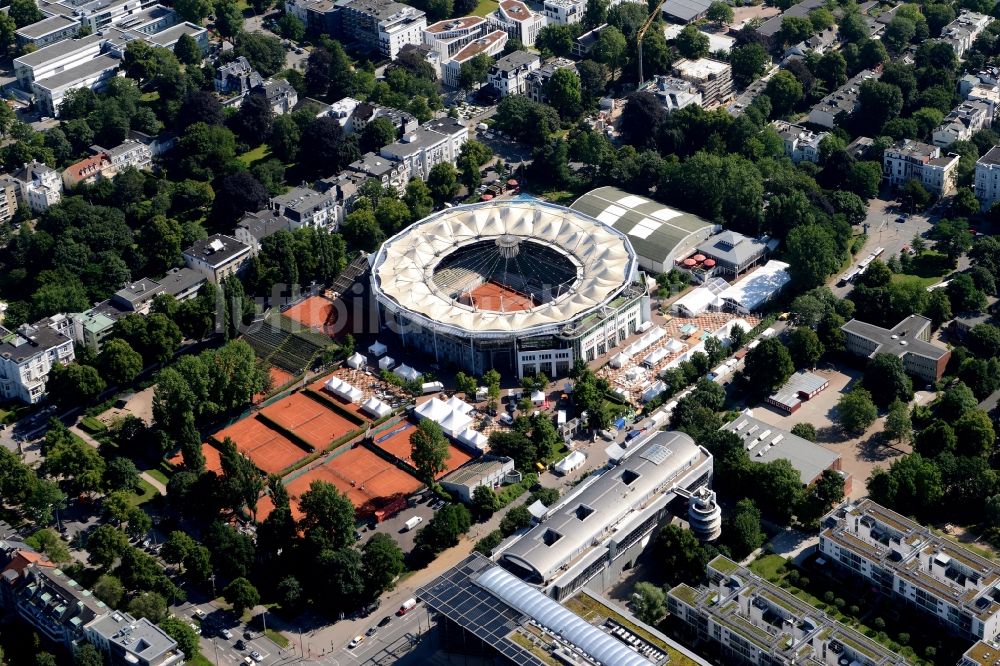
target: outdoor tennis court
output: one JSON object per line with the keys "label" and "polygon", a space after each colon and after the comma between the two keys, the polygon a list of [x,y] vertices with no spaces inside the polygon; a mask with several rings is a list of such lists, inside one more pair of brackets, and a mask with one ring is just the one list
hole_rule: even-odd
{"label": "outdoor tennis court", "polygon": [[513,312],[531,309],[535,304],[531,296],[522,293],[493,281],[487,281],[461,296],[462,302],[470,303],[475,307],[481,310],[504,312]]}
{"label": "outdoor tennis court", "polygon": [[[205,459],[205,470],[214,472],[218,475],[222,476],[221,456],[218,449],[206,442],[202,444],[202,452]],[[181,467],[183,464],[183,455],[178,452],[166,462],[175,467]]]}
{"label": "outdoor tennis court", "polygon": [[278,367],[272,366],[268,369],[271,387],[269,391],[256,394],[252,400],[256,404],[262,401],[269,395],[291,382],[295,378],[292,374]]}
{"label": "outdoor tennis court", "polygon": [[[307,471],[286,484],[290,497],[295,500],[308,490],[311,483],[318,480],[332,484],[348,497],[360,515],[369,515],[388,504],[414,492],[423,485],[418,480],[364,447],[359,446],[329,459],[324,463]],[[297,520],[303,516],[296,501],[292,501],[293,514]]]}
{"label": "outdoor tennis court", "polygon": [[[410,437],[416,429],[415,425],[405,420],[376,435],[373,442],[376,446],[408,465],[415,467],[411,455]],[[440,478],[469,461],[471,456],[452,444],[449,444],[449,454],[446,463],[446,469],[435,478]]]}
{"label": "outdoor tennis court", "polygon": [[238,450],[248,457],[262,471],[269,474],[282,471],[307,456],[307,451],[264,423],[253,417],[245,418],[214,434],[213,439],[220,443],[227,437],[233,440]]}
{"label": "outdoor tennis court", "polygon": [[320,402],[302,393],[295,393],[261,410],[260,414],[287,431],[294,434],[318,450],[322,450],[334,440],[360,427],[325,406]]}
{"label": "outdoor tennis court", "polygon": [[335,309],[333,303],[327,298],[320,296],[312,296],[281,313],[286,317],[311,329],[331,335],[336,334],[335,323]]}

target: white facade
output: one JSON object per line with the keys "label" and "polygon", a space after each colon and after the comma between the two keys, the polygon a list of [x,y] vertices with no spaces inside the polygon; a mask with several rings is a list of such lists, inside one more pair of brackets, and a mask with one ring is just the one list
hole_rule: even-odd
{"label": "white facade", "polygon": [[894,187],[899,187],[909,180],[914,179],[919,180],[926,189],[937,196],[943,196],[952,193],[955,188],[955,173],[959,160],[959,156],[953,154],[942,157],[940,148],[907,139],[886,149],[883,156],[883,177]]}
{"label": "white facade", "polygon": [[215,284],[221,284],[224,279],[240,272],[245,264],[251,257],[251,247],[232,237],[217,234],[199,241],[183,252],[183,257],[188,267],[201,273],[209,281]]}
{"label": "white facade", "polygon": [[516,51],[499,59],[490,69],[488,75],[488,82],[502,98],[511,94],[526,94],[528,87],[528,76],[531,72],[536,71],[540,68],[541,64],[539,56],[525,51]]}
{"label": "white facade", "polygon": [[423,12],[414,8],[407,8],[398,15],[379,22],[378,29],[379,51],[394,61],[398,56],[400,49],[407,44],[418,45],[422,43],[423,32],[426,27],[426,19]]}
{"label": "white facade", "polygon": [[977,132],[982,129],[991,127],[993,118],[993,111],[990,103],[970,100],[962,103],[948,114],[940,125],[934,130],[932,140],[933,145],[944,148],[959,140],[969,140]]}
{"label": "white facade", "polygon": [[772,124],[783,141],[785,154],[796,164],[805,161],[819,163],[819,150],[821,142],[828,136],[827,132],[814,133],[801,126],[792,124],[785,121],[775,120]]}
{"label": "white facade", "polygon": [[7,399],[16,399],[29,404],[36,404],[45,394],[45,385],[48,374],[55,363],[70,363],[75,359],[73,341],[69,335],[69,321],[60,315],[32,326],[23,325],[15,334],[0,327],[4,337],[9,339],[0,345],[0,397]]}
{"label": "white facade", "polygon": [[976,162],[975,177],[975,193],[980,202],[983,211],[988,211],[1000,196],[1000,146],[995,146]]}
{"label": "white facade", "polygon": [[572,25],[582,22],[586,7],[586,2],[582,0],[546,0],[543,4],[543,14],[550,24]]}
{"label": "white facade", "polygon": [[381,156],[401,163],[405,172],[416,178],[426,181],[432,168],[438,163],[447,162],[456,164],[462,146],[469,138],[469,129],[456,120],[448,117],[427,122],[415,132],[408,134],[400,141],[383,147],[380,152]]}
{"label": "white facade", "polygon": [[425,27],[423,31],[423,43],[432,48],[439,56],[441,62],[447,62],[468,44],[486,34],[488,30],[488,24],[485,18],[474,16],[467,16],[451,19],[443,20]]}
{"label": "white facade", "polygon": [[497,9],[488,16],[488,21],[499,29],[505,31],[512,38],[517,39],[525,46],[533,46],[540,30],[546,23],[545,17],[541,14],[532,10],[524,3],[519,0],[501,0]]}
{"label": "white facade", "polygon": [[504,48],[508,38],[507,33],[501,30],[494,31],[470,43],[454,55],[442,68],[442,78],[445,85],[457,87],[460,82],[461,66],[482,54],[490,56],[497,56]]}
{"label": "white facade", "polygon": [[21,198],[34,213],[43,213],[51,206],[60,202],[63,188],[61,177],[57,171],[38,161],[25,164],[22,169],[12,175],[18,182]]}
{"label": "white facade", "polygon": [[966,10],[962,10],[958,17],[942,29],[941,40],[951,45],[958,58],[962,57],[967,49],[971,47],[977,38],[993,20],[991,16]]}

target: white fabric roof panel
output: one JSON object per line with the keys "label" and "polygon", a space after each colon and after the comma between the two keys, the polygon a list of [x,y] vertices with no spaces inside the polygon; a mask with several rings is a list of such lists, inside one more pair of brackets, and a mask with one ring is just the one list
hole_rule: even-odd
{"label": "white fabric roof panel", "polygon": [[[626,235],[612,228],[613,220],[599,221],[573,210],[538,201],[517,200],[475,204],[448,209],[413,225],[385,242],[372,261],[372,285],[380,303],[394,311],[402,311],[453,333],[480,332],[499,334],[517,334],[561,326],[568,321],[588,314],[613,300],[634,278],[638,263],[635,252]],[[432,281],[436,265],[458,248],[505,235],[513,235],[561,252],[577,267],[578,277],[572,287],[559,297],[526,310],[505,313],[483,310],[456,301]]]}
{"label": "white fabric roof panel", "polygon": [[494,566],[479,576],[476,583],[511,606],[518,610],[603,664],[618,666],[651,666],[651,662],[618,640],[583,619],[555,601],[515,577],[498,566]]}
{"label": "white fabric roof panel", "polygon": [[383,417],[392,411],[391,406],[379,399],[373,396],[364,402],[361,407],[363,410],[374,415],[379,418]]}

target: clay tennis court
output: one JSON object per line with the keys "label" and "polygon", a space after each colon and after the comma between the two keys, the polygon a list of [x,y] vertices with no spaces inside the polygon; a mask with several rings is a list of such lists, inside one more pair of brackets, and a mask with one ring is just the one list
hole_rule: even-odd
{"label": "clay tennis court", "polygon": [[[410,466],[415,467],[411,454],[412,449],[409,438],[416,429],[415,425],[408,421],[401,422],[376,435],[373,441],[374,445]],[[445,470],[435,478],[440,478],[469,461],[471,456],[452,444],[449,444],[449,452]]]}
{"label": "clay tennis court", "polygon": [[378,509],[419,489],[423,485],[417,479],[365,448],[358,446],[334,457],[321,465],[309,470],[287,483],[286,487],[292,500],[292,512],[297,521],[303,516],[297,501],[309,488],[312,481],[324,481],[333,485],[348,497],[360,515],[370,515]]}
{"label": "clay tennis court", "polygon": [[360,427],[334,412],[315,399],[301,393],[295,393],[261,410],[260,414],[287,431],[294,434],[318,450],[323,449],[334,440]]}
{"label": "clay tennis court", "polygon": [[280,433],[254,417],[249,417],[239,421],[213,435],[213,439],[220,443],[228,436],[236,445],[238,450],[248,457],[259,469],[268,474],[279,472],[299,461],[307,456],[307,451]]}
{"label": "clay tennis court", "polygon": [[465,293],[460,297],[460,301],[472,305],[481,310],[505,312],[511,312],[527,310],[536,307],[532,297],[493,281],[488,281]]}
{"label": "clay tennis court", "polygon": [[275,392],[289,383],[294,379],[293,375],[283,369],[277,367],[271,366],[268,370],[271,386],[269,391],[256,394],[252,400],[255,404],[260,402],[269,395]]}
{"label": "clay tennis court", "polygon": [[335,309],[332,301],[322,296],[312,296],[281,313],[286,317],[316,331],[320,331],[329,335],[335,335]]}
{"label": "clay tennis court", "polygon": [[[202,445],[202,452],[205,459],[205,470],[214,472],[218,475],[222,476],[221,456],[220,451],[205,441]],[[183,466],[183,455],[179,452],[166,461],[171,465],[178,468]]]}

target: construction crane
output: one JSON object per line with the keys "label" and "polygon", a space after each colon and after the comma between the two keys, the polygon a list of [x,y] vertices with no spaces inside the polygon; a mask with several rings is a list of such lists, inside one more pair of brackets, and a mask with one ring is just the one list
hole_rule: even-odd
{"label": "construction crane", "polygon": [[659,5],[657,5],[646,20],[637,33],[638,67],[638,81],[640,87],[644,83],[643,66],[642,41],[646,33],[660,13],[661,9]]}

